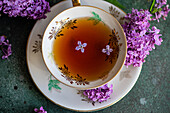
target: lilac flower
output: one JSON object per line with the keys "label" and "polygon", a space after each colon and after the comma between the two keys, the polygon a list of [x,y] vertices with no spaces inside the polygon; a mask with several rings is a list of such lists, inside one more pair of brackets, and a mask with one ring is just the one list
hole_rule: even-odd
{"label": "lilac flower", "polygon": [[149,55],[149,51],[152,51],[152,49],[155,49],[155,44],[157,45],[161,45],[162,39],[158,37],[162,36],[162,35],[158,33],[161,31],[154,26],[153,25],[152,29],[148,28],[150,27],[149,20],[151,20],[151,16],[152,16],[148,10],[143,10],[142,8],[139,12],[137,9],[132,9],[131,15],[130,13],[124,18],[129,21],[124,23],[126,24],[122,25],[122,26],[126,35],[127,41],[127,52],[125,64],[127,67],[132,64],[133,64],[134,67],[138,67],[141,66],[142,62],[146,62],[145,61],[144,59]]}
{"label": "lilac flower", "polygon": [[106,99],[110,98],[110,96],[113,92],[113,86],[112,84],[109,88],[107,83],[106,85],[105,83],[105,85],[95,89],[84,90],[83,94],[88,97],[91,101],[95,102],[99,101],[97,102],[102,102],[108,100]]}
{"label": "lilac flower", "polygon": [[74,49],[78,51],[79,50],[81,50],[82,53],[84,53],[84,47],[88,46],[87,45],[87,43],[85,43],[81,44],[81,41],[79,41],[77,42],[78,46]]}
{"label": "lilac flower", "polygon": [[12,53],[11,48],[11,44],[9,44],[9,40],[7,40],[6,41],[5,36],[0,36],[0,43],[1,49],[3,54],[2,59],[8,59],[8,58]]}
{"label": "lilac flower", "polygon": [[170,10],[169,7],[169,5],[167,5],[161,10],[163,10],[162,13],[163,13],[162,17],[165,21],[167,19],[164,17],[167,17]]}
{"label": "lilac flower", "polygon": [[167,1],[168,0],[156,0],[156,2],[155,7],[160,8],[164,5],[166,5]]}
{"label": "lilac flower", "polygon": [[3,4],[2,0],[0,0],[0,12],[2,9]]}
{"label": "lilac flower", "polygon": [[0,46],[4,43],[5,39],[5,36],[0,36]]}
{"label": "lilac flower", "polygon": [[108,54],[106,55],[111,55],[109,54],[113,51],[112,47],[111,49],[109,45],[106,45],[106,49],[102,49],[102,52]]}
{"label": "lilac flower", "polygon": [[[157,20],[159,23],[159,19],[162,17],[165,21],[166,19],[166,18],[170,10],[169,7],[169,5],[166,5],[167,1],[168,0],[156,0],[156,4],[155,4],[154,8],[150,8],[154,10],[150,10],[153,15],[154,15],[156,16],[151,19],[153,20]],[[165,5],[167,6],[164,6]]]}
{"label": "lilac flower", "polygon": [[35,108],[34,111],[38,113],[46,113],[48,112],[44,110],[42,106],[41,105],[40,109]]}
{"label": "lilac flower", "polygon": [[[49,3],[44,0],[3,0],[3,6],[2,10],[4,11],[2,12],[9,15],[9,17],[18,17],[16,16],[27,17],[29,19],[39,19],[46,18],[46,15],[44,15],[48,12],[50,12],[50,8]],[[2,2],[0,2],[1,5],[2,3]]]}

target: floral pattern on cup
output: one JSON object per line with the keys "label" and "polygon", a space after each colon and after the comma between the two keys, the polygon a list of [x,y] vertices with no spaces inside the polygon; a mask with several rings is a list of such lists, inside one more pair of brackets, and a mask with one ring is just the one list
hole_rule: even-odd
{"label": "floral pattern on cup", "polygon": [[67,66],[64,64],[64,67],[59,67],[60,72],[61,70],[62,75],[60,75],[66,79],[66,80],[70,82],[70,84],[76,83],[78,85],[89,85],[89,82],[85,79],[87,78],[82,78],[79,74],[72,76],[74,75],[71,75],[69,71]]}
{"label": "floral pattern on cup", "polygon": [[50,73],[50,79],[48,85],[48,90],[51,91],[53,87],[54,88],[57,90],[61,90],[61,87],[59,86],[60,82],[56,79],[52,79],[52,75]]}
{"label": "floral pattern on cup", "polygon": [[101,18],[97,13],[93,12],[92,11],[93,17],[91,17],[87,20],[92,21],[93,21],[93,24],[96,25],[100,22],[103,22],[104,23]]}
{"label": "floral pattern on cup", "polygon": [[120,12],[115,8],[112,7],[114,6],[110,6],[109,8],[110,14],[114,16],[116,18],[118,18],[120,14]]}
{"label": "floral pattern on cup", "polygon": [[33,46],[32,45],[33,49],[32,52],[34,53],[38,53],[39,51],[42,52],[42,48],[41,50],[42,44],[42,35],[38,34],[37,35],[39,38],[39,40],[36,40]]}
{"label": "floral pattern on cup", "polygon": [[67,27],[68,30],[70,28],[74,30],[74,29],[78,27],[74,25],[77,23],[77,19],[71,20],[70,21],[68,16],[68,18],[58,21],[55,22],[56,24],[57,25],[52,27],[50,33],[49,31],[50,36],[48,37],[51,41],[52,38],[56,39],[58,37],[64,36],[63,32],[62,34],[62,29],[64,29],[64,27]]}
{"label": "floral pattern on cup", "polygon": [[[108,43],[110,49],[111,47],[113,52],[114,49],[119,49],[115,51],[118,51],[120,50],[120,46],[122,46],[121,42],[120,44],[118,44],[118,40],[120,40],[120,38],[118,34],[118,32],[116,32],[115,28],[113,31],[112,29],[112,34],[108,36],[110,36],[109,42]],[[111,63],[113,62],[111,61],[117,57],[118,59],[119,52],[116,54],[111,54],[107,55],[105,61],[107,61],[107,60]],[[114,48],[115,45],[119,47],[118,48]]]}

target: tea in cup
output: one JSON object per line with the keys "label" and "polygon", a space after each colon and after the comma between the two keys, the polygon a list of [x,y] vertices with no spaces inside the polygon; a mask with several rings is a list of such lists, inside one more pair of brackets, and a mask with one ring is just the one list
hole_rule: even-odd
{"label": "tea in cup", "polygon": [[53,76],[58,80],[64,84],[74,88],[81,89],[90,89],[98,87],[105,84],[114,78],[118,73],[121,69],[124,63],[126,57],[127,47],[126,42],[126,38],[122,28],[118,21],[111,15],[105,11],[96,7],[88,6],[77,6],[68,9],[62,12],[55,17],[49,24],[46,29],[44,33],[42,44],[42,53],[44,61],[47,67]]}

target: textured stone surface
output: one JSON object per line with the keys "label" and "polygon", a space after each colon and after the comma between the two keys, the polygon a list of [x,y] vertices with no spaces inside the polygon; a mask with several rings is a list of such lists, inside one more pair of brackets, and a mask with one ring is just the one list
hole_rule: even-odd
{"label": "textured stone surface", "polygon": [[[4,60],[0,59],[0,113],[32,113],[34,108],[42,106],[50,113],[72,113],[75,111],[70,111],[66,109],[60,107],[56,105],[50,101],[45,97],[41,93],[35,86],[29,74],[26,63],[26,47],[27,39],[31,30],[35,23],[35,20],[28,20],[24,18],[10,18],[6,15],[2,14],[0,18],[0,35],[6,35],[12,44],[12,48],[13,52],[12,56],[10,56],[8,60]],[[150,53],[150,54],[146,59],[146,63],[144,63],[142,71],[138,80],[132,90],[120,101],[114,105],[103,110],[97,111],[100,113],[121,113],[119,112],[128,113],[166,113],[170,112],[170,62],[169,58],[170,52],[170,14],[166,21],[161,20],[160,23],[154,22],[151,24],[158,27],[163,35],[162,37],[164,41],[160,47],[156,46],[156,49]],[[117,0],[126,7],[125,12],[130,12],[132,7],[139,9],[148,9],[151,3],[146,0]],[[57,3],[62,0],[49,0],[51,6]],[[170,4],[170,1],[167,2]]]}

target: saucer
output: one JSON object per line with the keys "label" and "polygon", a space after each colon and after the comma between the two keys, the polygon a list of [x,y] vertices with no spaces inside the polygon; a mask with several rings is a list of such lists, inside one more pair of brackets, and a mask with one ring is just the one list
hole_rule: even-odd
{"label": "saucer", "polygon": [[[27,63],[30,74],[35,84],[40,91],[50,100],[56,104],[67,109],[84,112],[90,111],[94,111],[98,110],[103,109],[112,105],[117,102],[125,96],[132,88],[136,82],[138,78],[141,71],[142,67],[137,67],[129,66],[127,69],[125,65],[123,67],[117,76],[111,81],[107,84],[109,85],[113,84],[113,92],[108,100],[101,103],[95,102],[97,103],[93,103],[81,95],[80,91],[73,88],[67,86],[61,83],[53,77],[47,69],[44,63],[42,56],[41,50],[42,36],[44,32],[45,29],[50,21],[58,14],[64,10],[68,8],[72,7],[71,2],[69,1],[62,1],[51,8],[51,12],[47,14],[47,18],[37,21],[32,30],[28,39],[27,46],[27,56]],[[110,13],[121,23],[123,23],[124,19],[123,17],[127,14],[126,13],[122,11],[122,10],[111,4],[107,2],[100,0],[81,0],[81,4],[84,5],[88,5],[98,7]],[[50,54],[49,57],[51,57]]]}

